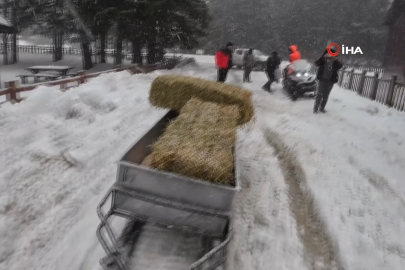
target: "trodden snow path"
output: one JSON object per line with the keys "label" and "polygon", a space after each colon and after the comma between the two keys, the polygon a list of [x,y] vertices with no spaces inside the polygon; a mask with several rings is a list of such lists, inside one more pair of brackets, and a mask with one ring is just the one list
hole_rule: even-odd
{"label": "trodden snow path", "polygon": [[[396,270],[405,269],[405,188],[403,184],[405,167],[405,115],[335,87],[332,92],[327,114],[312,115],[313,100],[305,99],[292,102],[283,95],[280,85],[274,85],[276,92],[270,94],[260,90],[266,79],[263,73],[252,73],[253,84],[242,84],[242,71],[231,70],[228,82],[252,89],[257,118],[255,122],[239,132],[238,159],[241,168],[242,188],[235,202],[234,228],[235,234],[229,250],[227,265],[228,270],[265,270],[269,269],[296,270],[323,269],[370,270],[379,269]],[[164,112],[151,108],[147,101],[150,84],[158,74],[174,73],[216,80],[213,56],[197,57],[198,63],[183,69],[130,76],[125,72],[103,75],[76,89],[63,93],[51,88],[41,88],[34,90],[27,100],[20,104],[0,106],[0,159],[5,161],[0,164],[0,269],[15,270],[19,269],[100,270],[98,260],[105,255],[94,233],[99,222],[95,211],[98,202],[115,179],[116,167],[114,163],[128,146],[141,136]],[[150,249],[138,247],[136,265],[148,266],[147,258],[153,258],[160,268],[165,269],[181,261],[172,257],[166,266],[163,256],[143,256],[142,252],[149,253]]]}

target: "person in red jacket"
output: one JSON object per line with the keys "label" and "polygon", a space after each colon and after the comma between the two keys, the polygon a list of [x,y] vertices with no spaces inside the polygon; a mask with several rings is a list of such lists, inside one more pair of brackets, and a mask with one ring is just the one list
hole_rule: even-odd
{"label": "person in red jacket", "polygon": [[289,65],[291,65],[294,61],[302,59],[301,58],[301,54],[298,50],[298,49],[297,45],[291,45],[288,50],[289,50],[290,55],[289,60],[290,60],[290,64],[286,66],[286,69],[285,67],[284,72],[285,76],[286,76],[292,72],[289,68]]}
{"label": "person in red jacket", "polygon": [[298,49],[297,45],[293,45],[289,47],[290,57],[290,63],[291,65],[294,61],[302,59],[301,58],[301,54],[298,50]]}
{"label": "person in red jacket", "polygon": [[216,65],[218,70],[217,81],[218,82],[225,82],[226,80],[229,69],[233,66],[232,57],[234,43],[228,42],[226,46],[222,49],[217,52],[215,58]]}

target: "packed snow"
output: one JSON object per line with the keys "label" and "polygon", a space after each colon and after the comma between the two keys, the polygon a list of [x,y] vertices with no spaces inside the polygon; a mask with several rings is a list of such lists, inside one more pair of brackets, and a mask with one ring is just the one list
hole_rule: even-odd
{"label": "packed snow", "polygon": [[[238,151],[242,188],[235,201],[234,229],[235,234],[228,253],[227,269],[279,269],[283,270],[334,269],[316,256],[316,241],[307,238],[312,232],[306,223],[312,220],[302,220],[299,207],[301,200],[293,195],[310,196],[313,201],[313,213],[325,235],[325,249],[332,249],[337,264],[347,270],[400,270],[405,268],[405,188],[403,184],[405,169],[405,114],[358,96],[354,93],[335,86],[331,94],[326,114],[312,115],[313,99],[305,98],[292,103],[286,96],[280,85],[273,84],[273,94],[260,90],[267,77],[261,72],[253,72],[251,84],[242,84],[242,71],[231,70],[228,79],[229,83],[240,85],[252,91],[257,120],[239,131]],[[98,260],[105,255],[95,235],[98,222],[96,207],[101,198],[115,180],[116,166],[113,162],[166,112],[151,107],[148,102],[148,90],[153,79],[162,74],[173,73],[215,80],[214,56],[197,56],[197,63],[170,71],[159,71],[149,74],[131,75],[127,72],[102,75],[62,94],[57,87],[41,87],[32,91],[26,100],[18,104],[2,104],[0,108],[0,156],[3,161],[0,165],[0,269],[14,270],[25,269],[70,269],[101,270]],[[298,173],[292,176],[285,170],[283,152],[288,152]],[[163,258],[152,257],[159,269],[164,269]],[[144,269],[153,269],[153,262],[143,262]],[[150,258],[137,254],[140,261]]]}

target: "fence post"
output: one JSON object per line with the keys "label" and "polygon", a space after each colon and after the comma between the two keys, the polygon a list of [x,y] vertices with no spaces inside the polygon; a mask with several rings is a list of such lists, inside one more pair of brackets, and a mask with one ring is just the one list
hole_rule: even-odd
{"label": "fence post", "polygon": [[362,95],[363,92],[364,84],[366,76],[366,72],[367,72],[366,70],[362,70],[361,76],[359,84],[357,91],[358,95]]}
{"label": "fence post", "polygon": [[60,89],[63,93],[67,88],[67,83],[64,83],[64,82],[60,84]]}
{"label": "fence post", "polygon": [[344,69],[340,69],[339,72],[340,76],[339,74],[338,83],[339,84],[337,85],[342,86],[343,79],[345,72],[345,70]]}
{"label": "fence post", "polygon": [[7,94],[6,97],[6,101],[13,102],[18,102],[20,99],[20,94],[17,92],[16,91],[19,86],[19,81],[7,81],[9,82],[5,82],[5,86],[11,90],[11,93]]}
{"label": "fence post", "polygon": [[81,84],[85,83],[86,75],[86,71],[82,71],[78,72],[79,77],[80,75],[79,84]]}
{"label": "fence post", "polygon": [[376,98],[378,87],[378,85],[379,73],[375,72],[374,74],[372,87],[370,97],[371,100],[375,100]]}
{"label": "fence post", "polygon": [[354,74],[354,68],[352,68],[352,70],[348,73],[350,74],[349,77],[348,89],[351,90],[352,90],[352,86]]}
{"label": "fence post", "polygon": [[392,100],[394,92],[395,84],[396,86],[397,75],[392,75],[388,91],[387,96],[385,101],[385,105],[389,106],[387,107],[392,107]]}

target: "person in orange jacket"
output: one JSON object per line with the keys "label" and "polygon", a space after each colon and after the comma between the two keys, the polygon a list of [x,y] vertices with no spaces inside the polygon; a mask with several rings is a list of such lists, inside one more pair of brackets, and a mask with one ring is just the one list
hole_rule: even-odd
{"label": "person in orange jacket", "polygon": [[218,82],[225,82],[226,80],[229,69],[233,66],[232,56],[234,43],[228,42],[225,47],[217,52],[215,58],[216,65],[218,70],[217,81]]}
{"label": "person in orange jacket", "polygon": [[293,45],[289,47],[290,57],[290,63],[291,65],[294,61],[302,59],[301,58],[301,54],[298,50],[298,49],[297,45]]}
{"label": "person in orange jacket", "polygon": [[[294,61],[302,59],[301,58],[301,54],[299,50],[298,52],[298,46],[296,45],[291,45],[288,50],[289,50],[290,56],[289,58],[290,62],[290,66]],[[289,64],[285,69],[284,71],[285,75],[286,76],[291,73],[291,70],[289,68]]]}

